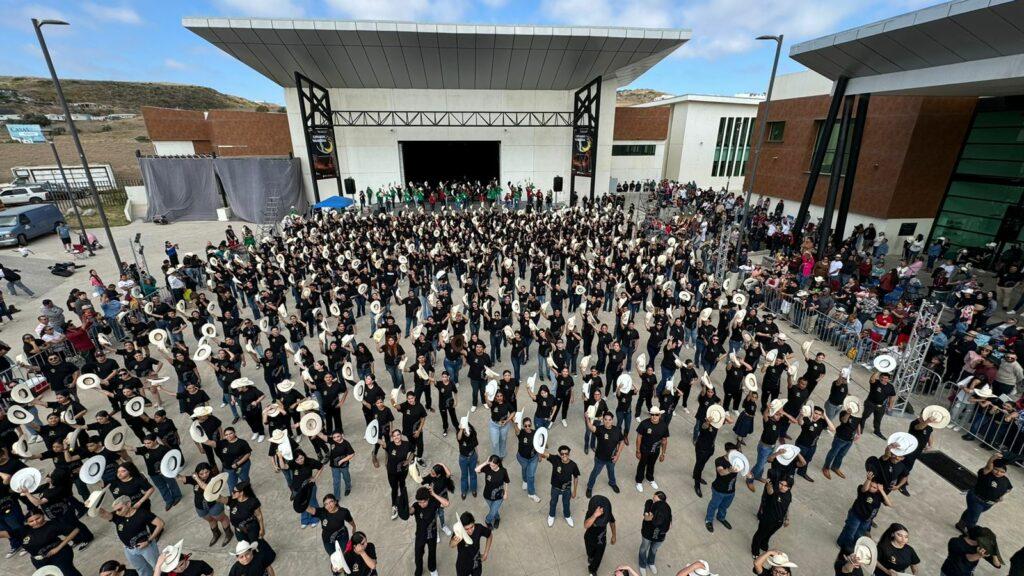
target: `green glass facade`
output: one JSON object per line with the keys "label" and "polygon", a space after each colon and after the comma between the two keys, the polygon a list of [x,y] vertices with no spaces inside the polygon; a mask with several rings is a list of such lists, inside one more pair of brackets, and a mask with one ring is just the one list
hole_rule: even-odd
{"label": "green glass facade", "polygon": [[[1020,206],[1024,200],[1024,97],[981,99],[977,110],[931,233],[932,238],[944,237],[949,240],[953,251],[965,247],[978,247],[993,242],[1008,206]],[[1024,241],[1024,232],[1017,239]]]}

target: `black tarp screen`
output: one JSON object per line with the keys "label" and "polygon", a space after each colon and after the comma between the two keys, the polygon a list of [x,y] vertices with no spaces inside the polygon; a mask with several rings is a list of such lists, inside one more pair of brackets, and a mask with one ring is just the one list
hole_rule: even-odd
{"label": "black tarp screen", "polygon": [[150,157],[140,157],[139,161],[148,200],[147,221],[152,221],[155,216],[162,216],[171,221],[196,221],[217,219],[216,209],[223,205],[218,191],[212,158],[197,157],[192,158]]}

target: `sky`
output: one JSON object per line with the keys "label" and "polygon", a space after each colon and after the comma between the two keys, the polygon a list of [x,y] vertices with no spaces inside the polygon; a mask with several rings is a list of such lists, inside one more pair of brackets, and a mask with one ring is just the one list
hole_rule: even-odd
{"label": "sky", "polygon": [[68,27],[49,26],[44,28],[57,72],[63,78],[173,82],[209,86],[219,91],[265,102],[283,103],[282,88],[180,26],[182,17],[206,16],[389,20],[452,23],[640,26],[691,29],[692,40],[638,79],[629,87],[654,89],[673,94],[697,93],[727,95],[766,91],[775,43],[753,40],[761,34],[786,35],[779,73],[801,71],[803,67],[786,57],[791,44],[865,24],[938,3],[934,0],[679,0],[134,0],[0,0],[0,75],[45,76],[47,72],[30,18],[59,18],[72,24]]}

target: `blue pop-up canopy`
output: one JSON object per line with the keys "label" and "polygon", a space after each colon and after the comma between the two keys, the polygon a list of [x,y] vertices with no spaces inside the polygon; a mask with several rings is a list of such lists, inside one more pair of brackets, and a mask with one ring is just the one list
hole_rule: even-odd
{"label": "blue pop-up canopy", "polygon": [[332,209],[341,210],[353,205],[354,201],[351,199],[341,196],[332,196],[314,205],[313,208],[320,209]]}

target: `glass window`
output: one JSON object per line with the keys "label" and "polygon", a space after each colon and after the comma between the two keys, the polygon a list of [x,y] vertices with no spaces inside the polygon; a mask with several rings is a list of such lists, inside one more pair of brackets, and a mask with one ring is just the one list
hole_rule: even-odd
{"label": "glass window", "polygon": [[784,132],[786,123],[783,121],[778,121],[774,122],[767,122],[766,139],[769,142],[783,142]]}
{"label": "glass window", "polygon": [[612,156],[651,156],[655,155],[656,145],[613,145],[612,150]]}
{"label": "glass window", "polygon": [[980,216],[991,218],[1002,219],[1005,212],[1007,204],[994,202],[980,202],[977,200],[952,196],[948,196],[943,205],[943,212],[947,211]]}
{"label": "glass window", "polygon": [[1024,161],[1024,144],[967,144],[964,148],[961,158],[968,159],[998,160],[1019,162]]}
{"label": "glass window", "polygon": [[[836,120],[832,131],[829,140],[822,165],[821,174],[831,175],[835,159],[839,133],[840,121]],[[843,157],[843,174],[845,174],[845,170],[849,163],[849,148],[851,139],[849,131]],[[816,121],[816,128],[815,151],[816,153],[818,144],[821,140],[824,125],[824,121]],[[851,119],[850,131],[852,129],[854,119]],[[813,154],[812,156],[812,165],[813,163]]]}
{"label": "glass window", "polygon": [[1024,163],[1000,161],[968,159],[961,159],[957,166],[956,170],[957,174],[966,174],[1015,178],[1024,177]]}
{"label": "glass window", "polygon": [[1020,200],[1023,187],[1019,185],[1013,185],[965,181],[955,181],[950,184],[949,196],[954,196],[992,202],[999,202],[1013,204],[1017,204]]}

